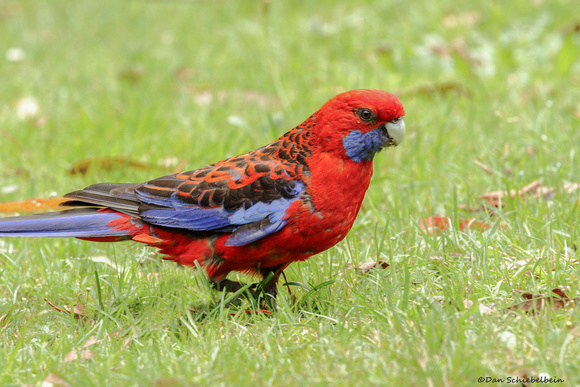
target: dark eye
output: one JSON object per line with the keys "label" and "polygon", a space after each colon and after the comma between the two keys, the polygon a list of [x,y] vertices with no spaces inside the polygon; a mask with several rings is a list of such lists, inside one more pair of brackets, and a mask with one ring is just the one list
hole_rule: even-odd
{"label": "dark eye", "polygon": [[369,122],[367,121],[371,121],[374,119],[374,115],[372,111],[369,109],[363,108],[365,109],[359,109],[357,112],[358,116],[363,120]]}

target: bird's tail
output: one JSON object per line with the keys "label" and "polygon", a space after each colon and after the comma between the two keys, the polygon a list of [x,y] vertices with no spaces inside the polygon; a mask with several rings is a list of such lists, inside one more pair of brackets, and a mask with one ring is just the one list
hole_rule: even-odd
{"label": "bird's tail", "polygon": [[71,237],[88,238],[119,237],[128,236],[130,232],[126,229],[121,229],[110,226],[111,222],[117,221],[126,216],[115,212],[104,212],[96,208],[78,208],[57,212],[53,212],[31,215],[4,218],[0,218],[0,237]]}

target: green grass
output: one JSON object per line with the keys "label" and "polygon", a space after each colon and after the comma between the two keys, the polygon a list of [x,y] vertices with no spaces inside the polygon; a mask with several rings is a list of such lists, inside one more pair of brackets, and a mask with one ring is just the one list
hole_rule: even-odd
{"label": "green grass", "polygon": [[[363,87],[389,90],[399,95],[405,105],[408,136],[400,147],[376,156],[374,178],[357,221],[347,239],[332,249],[286,270],[289,281],[301,281],[308,289],[292,287],[297,303],[283,289],[277,314],[245,314],[248,305],[224,310],[224,296],[210,290],[202,274],[158,259],[153,252],[135,244],[95,244],[74,240],[0,240],[0,381],[0,385],[39,385],[53,373],[72,385],[354,385],[473,386],[481,375],[494,377],[551,375],[571,386],[580,384],[580,309],[547,310],[536,316],[505,312],[505,308],[522,300],[516,291],[546,294],[554,287],[564,288],[570,297],[579,297],[579,197],[558,191],[551,199],[511,200],[491,217],[481,212],[474,217],[492,226],[487,232],[453,230],[427,236],[418,225],[422,218],[436,215],[469,218],[457,205],[479,205],[478,194],[523,186],[538,178],[548,187],[580,180],[580,35],[577,30],[580,5],[574,0],[490,2],[418,1],[87,1],[5,0],[0,3],[0,202],[61,194],[101,181],[137,182],[168,173],[184,159],[190,169],[264,145],[297,124],[339,91]],[[123,166],[113,170],[94,169],[85,175],[69,175],[72,165],[89,157],[128,157],[155,165],[146,171]],[[386,261],[392,266],[363,275],[342,271],[347,265],[376,260]],[[15,113],[22,98],[35,98],[40,111],[24,120]],[[89,321],[84,322],[49,306],[44,298],[62,308],[83,304]],[[64,360],[74,350],[92,350],[92,359]],[[26,56],[19,62],[4,58],[10,48],[21,48]],[[493,307],[490,315],[478,312],[477,303]],[[497,173],[487,174],[473,162],[483,162]],[[167,157],[175,160],[170,168],[160,165]],[[100,342],[82,349],[91,336]]]}

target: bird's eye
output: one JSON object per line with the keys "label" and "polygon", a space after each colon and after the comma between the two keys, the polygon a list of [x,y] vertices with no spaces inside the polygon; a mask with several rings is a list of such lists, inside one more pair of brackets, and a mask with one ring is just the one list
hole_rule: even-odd
{"label": "bird's eye", "polygon": [[372,111],[369,109],[363,108],[365,109],[359,109],[357,112],[358,116],[363,120],[369,122],[367,121],[371,121],[374,119],[374,115]]}

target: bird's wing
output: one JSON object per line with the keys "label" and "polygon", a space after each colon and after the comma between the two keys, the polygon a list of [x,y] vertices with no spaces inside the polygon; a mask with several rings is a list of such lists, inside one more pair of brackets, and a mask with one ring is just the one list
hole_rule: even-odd
{"label": "bird's wing", "polygon": [[138,217],[145,222],[158,226],[204,232],[210,231],[231,233],[225,245],[240,246],[253,242],[281,229],[287,222],[286,209],[304,193],[305,185],[294,173],[297,168],[290,168],[282,162],[266,158],[261,154],[253,153],[221,161],[213,165],[192,171],[169,175],[141,184],[97,184],[66,195],[71,200],[62,204],[69,206],[103,206]]}

